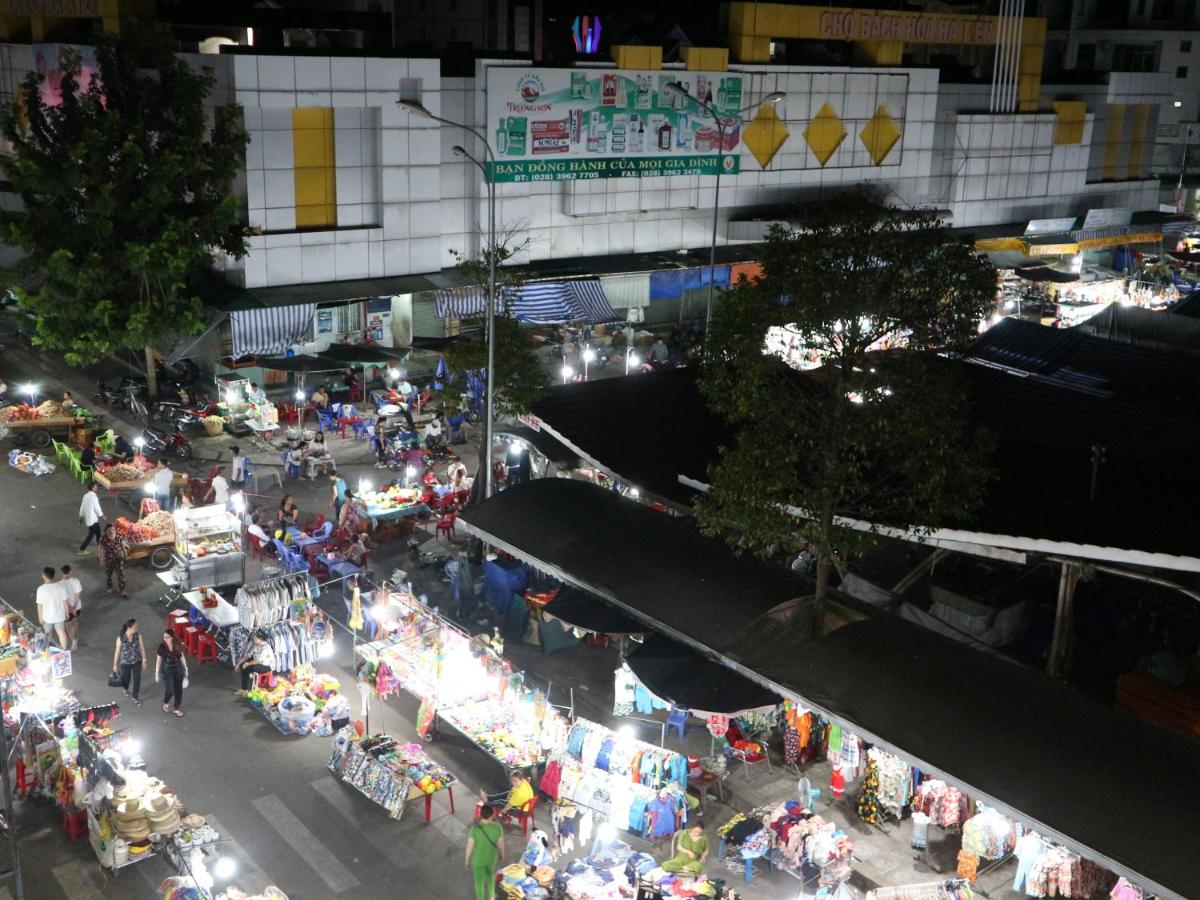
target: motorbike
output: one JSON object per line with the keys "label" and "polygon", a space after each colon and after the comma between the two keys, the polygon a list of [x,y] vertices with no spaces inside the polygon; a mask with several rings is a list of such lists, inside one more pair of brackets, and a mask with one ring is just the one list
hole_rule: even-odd
{"label": "motorbike", "polygon": [[146,388],[145,382],[139,379],[124,375],[115,387],[110,387],[102,380],[97,382],[96,390],[92,398],[106,405],[121,409],[130,409],[133,405],[132,401],[144,395]]}
{"label": "motorbike", "polygon": [[171,432],[162,431],[147,425],[142,431],[140,436],[141,444],[139,451],[145,457],[152,460],[164,459],[169,456],[173,456],[181,461],[186,461],[192,458],[193,451],[191,443],[180,426],[176,425]]}
{"label": "motorbike", "polygon": [[201,425],[204,419],[219,412],[217,405],[213,400],[203,399],[195,403],[186,403],[179,401],[163,401],[157,404],[154,409],[154,415],[157,420],[169,425],[178,425],[185,429],[189,429]]}

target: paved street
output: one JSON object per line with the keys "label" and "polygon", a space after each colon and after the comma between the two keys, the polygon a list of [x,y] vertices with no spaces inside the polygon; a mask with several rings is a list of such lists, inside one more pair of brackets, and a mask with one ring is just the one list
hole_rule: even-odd
{"label": "paved street", "polygon": [[[432,823],[424,825],[416,808],[398,823],[327,772],[328,738],[283,736],[232,693],[234,674],[224,665],[193,666],[183,720],[161,713],[150,671],[143,685],[144,707],[123,706],[123,722],[142,743],[148,771],[163,778],[191,810],[211,818],[240,864],[237,883],[247,891],[275,883],[295,900],[357,896],[469,897],[470,878],[460,861],[475,790],[504,788],[504,772],[475,749],[441,736],[430,752],[462,780],[453,816],[443,795],[434,799]],[[124,698],[106,685],[116,631],[127,617],[139,618],[149,649],[165,618],[160,583],[144,560],[127,564],[128,601],[106,593],[96,557],[79,558],[74,554],[82,533],[76,517],[83,488],[63,470],[38,479],[5,466],[0,471],[0,529],[8,539],[0,543],[0,596],[34,618],[33,596],[41,566],[71,562],[84,585],[85,617],[70,684],[84,704]],[[48,800],[17,801],[27,897],[76,900],[102,893],[116,897],[151,897],[170,867],[158,858],[125,869],[115,881],[101,871],[86,840],[68,841]],[[918,855],[908,847],[908,826],[866,827],[854,817],[850,799],[830,806],[826,790],[817,811],[839,821],[855,839],[855,888],[936,879],[953,870],[957,835],[932,836],[930,854]],[[539,681],[552,683],[552,700],[596,721],[612,721],[612,672],[618,663],[616,648],[579,647],[552,655],[510,640],[505,653]],[[736,811],[790,798],[796,774],[777,763],[772,773],[735,771],[726,784],[725,804],[710,802],[704,823],[710,832]],[[35,379],[49,395],[70,388],[78,397],[91,395],[85,373],[58,367],[25,351],[7,351],[4,372],[10,383]],[[413,567],[403,541],[378,547],[371,565],[376,574],[408,569],[416,590],[437,606],[448,593],[438,566]],[[371,706],[370,728],[415,740],[416,700],[405,694]],[[381,480],[364,443],[333,438],[332,449],[350,483]],[[327,509],[328,482],[285,481],[285,490],[297,498],[304,518]],[[755,878],[743,893],[751,900],[796,897],[799,884],[777,872]],[[319,667],[339,678],[353,698],[350,641],[342,633],[336,656]],[[204,472],[212,459],[228,459],[229,437],[198,439],[193,474]],[[668,747],[707,755],[710,741],[702,728],[691,728],[684,742],[668,737]],[[981,878],[991,897],[1008,897],[1009,866]],[[323,595],[320,605],[342,622],[346,616],[339,589]],[[259,507],[275,508],[281,491],[264,481]],[[816,786],[828,786],[828,767],[815,763],[806,770]],[[110,520],[130,511],[107,495],[101,503]],[[520,855],[522,841],[515,833],[508,840],[509,857]],[[657,727],[641,723],[643,739],[658,740]],[[263,454],[251,451],[251,459],[269,465]],[[419,540],[434,541],[427,530],[417,530]],[[429,545],[449,550],[445,539]]]}

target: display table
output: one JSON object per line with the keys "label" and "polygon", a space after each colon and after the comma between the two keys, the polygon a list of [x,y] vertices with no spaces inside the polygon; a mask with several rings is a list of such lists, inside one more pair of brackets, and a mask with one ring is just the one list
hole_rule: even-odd
{"label": "display table", "polygon": [[305,664],[296,668],[286,677],[275,676],[275,687],[268,690],[256,688],[246,693],[247,700],[281,733],[291,735],[329,735],[333,733],[333,721],[349,720],[350,708],[348,700],[338,692],[339,682],[331,676],[316,673],[311,665]]}
{"label": "display table", "polygon": [[420,798],[424,798],[424,822],[430,823],[433,796],[444,791],[448,797],[451,815],[455,813],[453,787],[458,781],[453,775],[431,760],[419,743],[402,743],[396,738],[383,734],[365,738],[359,737],[353,726],[346,726],[335,735],[332,753],[327,765],[333,774],[385,809],[391,818],[400,819],[407,804]]}
{"label": "display table", "polygon": [[238,610],[221,596],[214,592],[209,595],[217,599],[217,605],[213,607],[204,607],[205,591],[199,590],[183,592],[184,599],[206,619],[214,625],[224,628],[238,624],[240,620]]}

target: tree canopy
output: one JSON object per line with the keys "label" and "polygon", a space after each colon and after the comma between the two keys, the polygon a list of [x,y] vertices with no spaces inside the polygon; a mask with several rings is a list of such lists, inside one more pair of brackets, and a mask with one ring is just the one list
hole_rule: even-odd
{"label": "tree canopy", "polygon": [[215,82],[211,70],[197,71],[176,55],[169,32],[156,26],[129,27],[119,37],[101,36],[95,46],[96,73],[82,79],[79,54],[63,50],[60,103],[43,96],[41,75],[27,74],[14,100],[0,111],[0,127],[12,150],[0,163],[24,208],[7,219],[7,239],[26,253],[22,268],[45,279],[36,293],[17,297],[36,317],[36,344],[63,352],[69,364],[84,364],[116,350],[150,348],[167,330],[197,333],[204,324],[196,287],[210,267],[214,249],[238,258],[245,254],[245,235],[232,185],[243,160],[247,137],[233,108],[213,110],[206,104]]}
{"label": "tree canopy", "polygon": [[[797,208],[792,228],[774,227],[762,252],[763,277],[754,281],[743,280],[724,294],[714,317],[701,384],[711,406],[733,424],[738,435],[710,473],[711,491],[699,502],[699,521],[708,532],[724,535],[735,548],[765,553],[806,547],[817,559],[817,616],[820,623],[831,566],[842,566],[868,545],[872,535],[845,526],[844,519],[927,528],[968,518],[982,500],[988,478],[986,437],[969,424],[965,395],[940,353],[964,347],[995,303],[995,268],[963,241],[950,238],[932,212],[890,209],[877,194],[861,190]],[[802,349],[789,365],[779,350],[786,345]]]}
{"label": "tree canopy", "polygon": [[[544,368],[530,347],[528,337],[516,319],[505,312],[497,312],[494,319],[496,329],[494,406],[498,413],[512,415],[527,413],[547,389],[547,376]],[[500,294],[520,287],[522,281],[519,270],[504,266],[523,248],[501,235],[494,251],[485,247],[478,257],[458,255],[458,271],[486,294],[489,281],[490,252],[496,252],[497,290]],[[468,320],[470,331],[448,348],[446,355],[448,367],[456,378],[474,372],[486,387],[487,348],[486,313]],[[459,398],[447,391],[447,405],[454,409]]]}

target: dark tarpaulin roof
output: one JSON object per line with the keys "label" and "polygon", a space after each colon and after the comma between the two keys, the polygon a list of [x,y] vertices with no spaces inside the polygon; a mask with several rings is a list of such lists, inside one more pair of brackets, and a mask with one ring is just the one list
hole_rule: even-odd
{"label": "dark tarpaulin roof", "polygon": [[674,638],[737,665],[739,670],[839,718],[864,736],[1030,821],[1101,862],[1117,865],[1150,890],[1183,898],[1200,897],[1200,874],[1186,848],[1200,846],[1200,782],[1191,776],[1200,766],[1200,741],[1092,701],[1057,682],[887,615],[854,623],[816,641],[782,640],[761,615],[793,591],[795,582],[761,562],[733,557],[728,549],[698,536],[688,520],[664,516],[589,484],[547,478],[510,489],[463,513],[463,521],[488,539],[611,598],[650,623],[666,622]]}
{"label": "dark tarpaulin roof", "polygon": [[787,630],[765,616],[778,605],[812,593],[811,582],[780,567],[749,556],[735,557],[723,542],[700,535],[690,519],[655,512],[637,502],[591,484],[570,479],[546,478],[515,486],[460,514],[460,520],[493,537],[499,546],[532,556],[560,572],[571,573],[578,582],[604,597],[618,600],[661,631],[687,631],[713,650],[737,659],[758,639],[760,629],[773,627],[773,635]]}
{"label": "dark tarpaulin roof", "polygon": [[346,364],[318,357],[300,355],[291,357],[261,357],[256,360],[256,365],[269,370],[303,373],[338,371],[347,367]]}
{"label": "dark tarpaulin roof", "polygon": [[708,468],[717,458],[717,447],[733,440],[727,425],[710,410],[699,391],[696,369],[684,368],[649,374],[554,386],[534,406],[532,412],[548,426],[624,481],[663,498],[689,505],[695,497],[694,492],[677,481],[680,473],[705,482]]}
{"label": "dark tarpaulin roof", "polygon": [[810,702],[861,727],[883,741],[976,790],[1183,898],[1200,898],[1200,871],[1189,848],[1200,848],[1200,781],[1190,775],[1200,767],[1200,741],[1092,700],[1051,679],[889,616],[853,623],[822,638],[793,660],[786,685]]}
{"label": "dark tarpaulin roof", "polygon": [[352,364],[384,364],[400,360],[407,351],[403,349],[394,349],[382,347],[375,345],[358,345],[334,343],[320,353],[321,357],[339,362],[344,366]]}
{"label": "dark tarpaulin roof", "polygon": [[1174,306],[1171,307],[1166,311],[1172,314],[1183,316],[1195,319],[1200,319],[1200,288],[1194,288],[1188,295],[1180,299]]}
{"label": "dark tarpaulin roof", "polygon": [[1096,315],[1079,324],[1072,329],[1098,337],[1163,352],[1178,352],[1200,355],[1200,323],[1185,316],[1172,316],[1164,312],[1113,303]]}
{"label": "dark tarpaulin roof", "polygon": [[558,595],[542,608],[545,613],[570,625],[593,633],[618,635],[646,633],[649,629],[645,624],[609,603],[593,595],[574,587],[567,586],[561,589]]}
{"label": "dark tarpaulin roof", "polygon": [[656,696],[683,709],[725,714],[731,714],[778,704],[782,700],[777,694],[726,666],[674,640],[658,634],[650,634],[642,644],[626,656],[626,663],[643,685]]}
{"label": "dark tarpaulin roof", "polygon": [[1034,265],[1036,266],[1019,267],[1014,270],[1015,274],[1028,281],[1041,282],[1070,283],[1080,280],[1080,275],[1073,273],[1065,272],[1045,265]]}

